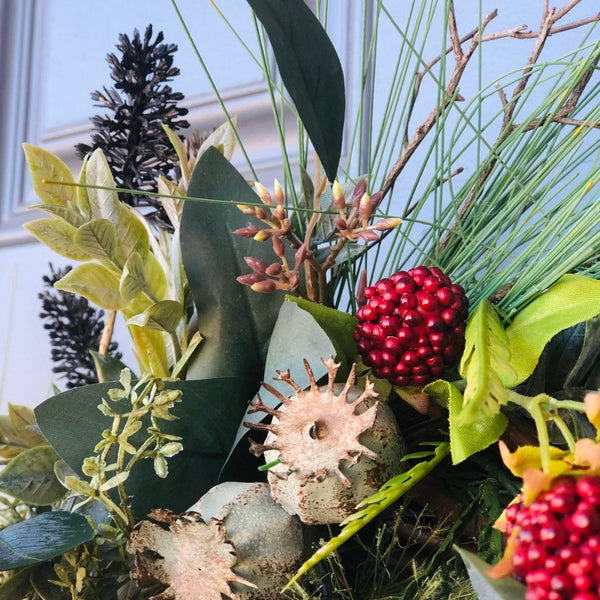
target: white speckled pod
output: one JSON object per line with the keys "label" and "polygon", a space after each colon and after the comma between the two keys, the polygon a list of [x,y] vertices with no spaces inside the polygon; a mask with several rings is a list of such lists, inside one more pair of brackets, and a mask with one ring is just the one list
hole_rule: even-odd
{"label": "white speckled pod", "polygon": [[205,521],[216,519],[222,522],[225,528],[225,537],[235,548],[237,560],[233,568],[234,573],[255,584],[257,588],[252,590],[245,586],[235,583],[230,584],[237,600],[274,600],[281,597],[278,593],[302,563],[303,543],[301,524],[298,518],[289,514],[271,499],[268,485],[264,483],[225,482],[214,487],[205,494],[190,510],[199,513]]}
{"label": "white speckled pod", "polygon": [[286,373],[279,376],[297,390],[290,398],[279,397],[283,405],[276,411],[270,411],[272,419],[264,445],[253,444],[254,453],[263,453],[267,463],[280,459],[280,463],[269,469],[268,478],[272,498],[279,503],[291,514],[297,514],[305,524],[340,523],[355,510],[357,504],[378,490],[384,482],[403,471],[401,459],[405,451],[404,444],[391,409],[376,399],[377,395],[369,382],[364,390],[354,386],[354,371],[345,385],[333,383],[339,365],[330,360],[325,362],[329,372],[329,384],[320,388],[316,384],[309,366],[305,363],[311,384],[308,390],[300,390]]}

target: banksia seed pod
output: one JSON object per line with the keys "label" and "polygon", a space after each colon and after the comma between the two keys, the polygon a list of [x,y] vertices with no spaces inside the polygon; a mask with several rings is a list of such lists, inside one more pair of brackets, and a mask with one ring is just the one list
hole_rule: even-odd
{"label": "banksia seed pod", "polygon": [[375,377],[389,380],[394,385],[424,385],[444,372],[445,367],[455,361],[464,347],[464,337],[469,303],[462,286],[453,283],[439,268],[419,266],[408,271],[401,271],[366,288],[364,292],[365,302],[357,311],[358,324],[353,337],[366,366],[371,367]]}
{"label": "banksia seed pod", "polygon": [[288,373],[279,373],[279,379],[288,383],[295,392],[289,399],[266,383],[262,385],[282,402],[282,406],[277,410],[266,407],[260,398],[253,404],[254,411],[265,411],[273,417],[270,424],[247,424],[251,427],[269,431],[264,444],[252,444],[251,451],[257,455],[264,454],[266,462],[281,461],[267,471],[272,498],[292,514],[297,514],[305,524],[339,523],[352,513],[359,502],[377,491],[383,483],[403,470],[401,461],[404,445],[393,414],[389,407],[378,400],[372,384],[368,383],[364,390],[354,386],[355,370],[354,365],[345,385],[334,383],[339,366],[331,357],[325,362],[328,372],[328,385],[318,388],[308,362],[304,362],[311,386],[303,391]]}

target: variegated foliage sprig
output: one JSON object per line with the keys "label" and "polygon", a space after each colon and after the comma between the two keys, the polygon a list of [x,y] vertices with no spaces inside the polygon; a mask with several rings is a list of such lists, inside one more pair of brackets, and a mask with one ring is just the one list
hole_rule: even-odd
{"label": "variegated foliage sprig", "polygon": [[46,212],[50,216],[30,221],[25,226],[32,234],[58,254],[81,263],[54,285],[59,289],[79,294],[98,306],[110,311],[121,311],[132,336],[141,370],[159,377],[169,376],[178,361],[188,348],[186,311],[184,303],[186,284],[180,263],[177,239],[161,230],[156,235],[141,215],[119,200],[112,175],[102,151],[97,149],[84,163],[77,182],[66,164],[53,154],[38,147],[25,144],[24,149],[31,173],[34,189],[41,202],[29,207]]}
{"label": "variegated foliage sprig", "polygon": [[[367,182],[362,178],[352,190],[350,199],[347,203],[342,186],[337,181],[328,187],[326,176],[322,178],[316,187],[305,172],[304,183],[304,197],[312,195],[312,206],[299,211],[298,215],[311,214],[310,219],[295,215],[290,217],[281,185],[275,179],[273,195],[260,183],[254,184],[258,195],[265,207],[242,205],[237,206],[243,213],[259,219],[266,226],[262,228],[252,225],[235,230],[235,234],[262,242],[271,240],[276,260],[270,264],[251,257],[244,258],[253,272],[239,277],[238,281],[258,292],[271,292],[277,290],[292,291],[304,298],[324,304],[328,303],[327,273],[332,268],[363,251],[366,247],[356,244],[361,240],[368,242],[378,240],[381,233],[392,229],[401,223],[400,218],[382,218],[372,224],[372,218],[382,198],[382,193],[366,194]],[[289,258],[293,253],[293,268]]]}
{"label": "variegated foliage sprig", "polygon": [[[180,436],[162,433],[159,420],[172,421],[177,418],[170,411],[176,402],[181,401],[181,390],[163,390],[160,380],[148,377],[133,384],[130,370],[123,369],[120,380],[121,387],[108,390],[108,398],[103,398],[97,409],[113,421],[111,427],[103,431],[102,438],[94,448],[95,454],[84,459],[82,471],[90,480],[86,481],[74,475],[67,475],[64,479],[65,486],[82,499],[79,506],[96,499],[104,504],[121,530],[126,533],[133,529],[135,522],[130,500],[125,484],[133,467],[141,460],[149,459],[153,461],[155,474],[164,479],[168,473],[167,459],[179,453],[183,448]],[[117,410],[116,404],[127,400],[130,405],[125,412]],[[148,416],[151,424],[146,428],[146,436],[139,434],[143,426],[143,421]],[[118,504],[110,494],[113,489],[117,490],[119,499]]]}

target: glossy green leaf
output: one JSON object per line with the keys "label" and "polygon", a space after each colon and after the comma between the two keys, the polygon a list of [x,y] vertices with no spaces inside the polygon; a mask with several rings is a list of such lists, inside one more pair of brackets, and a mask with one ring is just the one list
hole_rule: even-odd
{"label": "glossy green leaf", "polygon": [[464,394],[464,409],[456,418],[461,425],[478,422],[500,412],[500,407],[508,403],[508,391],[504,383],[514,380],[515,375],[510,361],[507,337],[499,317],[492,305],[485,298],[479,304],[468,322],[465,337],[465,347],[459,369],[460,375],[468,382]]}
{"label": "glossy green leaf", "polygon": [[124,303],[119,291],[119,278],[102,265],[95,263],[85,263],[74,268],[55,284],[56,288],[83,296],[96,305],[107,310],[119,310],[124,304]]}
{"label": "glossy green leaf", "polygon": [[461,415],[463,411],[463,397],[460,391],[448,381],[438,380],[427,385],[423,390],[426,394],[439,398],[440,403],[448,406],[449,413],[450,446],[453,465],[457,464],[474,454],[486,448],[498,440],[507,427],[508,421],[505,415],[500,412],[482,417],[467,424],[462,423]]}
{"label": "glossy green leaf", "polygon": [[[59,204],[65,206],[74,205],[76,201],[76,188],[71,184],[75,183],[72,173],[65,163],[52,153],[39,147],[25,143],[23,147],[25,155],[30,171],[34,190],[37,196],[44,202],[50,204]],[[58,185],[54,183],[44,183],[44,180],[58,182],[63,182],[67,185]]]}
{"label": "glossy green leaf", "polygon": [[[235,376],[209,380],[165,382],[165,388],[182,390],[182,399],[170,412],[179,418],[174,421],[160,421],[163,433],[181,436],[184,449],[168,460],[168,476],[164,481],[156,476],[151,460],[140,461],[133,469],[125,485],[126,489],[133,497],[133,507],[137,518],[144,518],[152,508],[167,508],[177,512],[185,511],[205,492],[217,483],[218,474],[228,454],[241,418],[254,391],[253,383]],[[119,383],[102,383],[66,391],[47,400],[35,409],[36,418],[43,434],[65,462],[83,479],[81,468],[85,457],[93,455],[94,446],[101,440],[103,431],[112,424],[112,420],[104,416],[96,407],[111,388],[120,387]],[[128,440],[137,446],[146,435],[145,428],[150,425],[149,419],[139,432]],[[116,410],[127,411],[128,402],[112,403]]]}
{"label": "glossy green leaf", "polygon": [[582,276],[569,274],[563,276],[555,285],[532,301],[518,313],[506,331],[511,357],[511,362],[516,372],[515,379],[508,384],[512,387],[522,382],[533,373],[544,347],[557,333],[580,322],[589,320],[600,313],[600,281]]}
{"label": "glossy green leaf", "polygon": [[273,49],[281,77],[330,181],[335,179],[341,153],[345,108],[345,93],[343,71],[334,47],[322,26],[303,0],[247,0],[265,28]]}
{"label": "glossy green leaf", "polygon": [[46,445],[36,447],[23,451],[10,462],[0,473],[0,491],[33,505],[50,505],[57,501],[65,495],[67,491],[60,483],[54,474],[54,463],[60,459],[54,449]]}
{"label": "glossy green leaf", "polygon": [[61,220],[54,218],[48,217],[30,221],[24,224],[24,227],[33,235],[52,250],[58,254],[72,260],[81,261],[91,260],[92,257],[74,242],[74,237],[77,230],[75,227]]}
{"label": "glossy green leaf", "polygon": [[165,300],[154,304],[149,307],[141,314],[133,316],[126,321],[126,325],[134,325],[160,331],[164,331],[173,334],[184,313],[182,307],[178,302],[171,300]]}
{"label": "glossy green leaf", "polygon": [[258,202],[258,196],[253,192],[244,179],[216,148],[211,147],[201,157],[194,170],[188,191],[189,197],[232,201],[230,205],[187,200],[184,206],[180,231],[182,259],[198,315],[198,328],[204,340],[200,351],[188,369],[188,378],[201,379],[227,375],[247,376],[258,382],[262,376],[268,343],[283,297],[282,293],[260,294],[237,282],[236,277],[249,271],[243,257],[252,256],[272,263],[275,257],[270,242],[262,244],[233,234],[234,230],[248,225],[249,218],[235,206],[247,202]]}
{"label": "glossy green leaf", "polygon": [[73,238],[76,245],[84,252],[96,259],[109,262],[116,262],[117,256],[116,248],[117,244],[116,229],[112,222],[105,219],[95,219],[86,223],[77,229]]}
{"label": "glossy green leaf", "polygon": [[510,577],[502,579],[495,579],[488,576],[487,571],[492,567],[482,560],[475,554],[457,547],[456,550],[464,562],[468,572],[471,582],[479,600],[524,600],[526,590],[526,586]]}
{"label": "glossy green leaf", "polygon": [[79,514],[62,511],[53,511],[40,514],[32,518],[25,520],[0,531],[0,570],[6,571],[48,560],[94,538],[95,532],[85,517]]}
{"label": "glossy green leaf", "polygon": [[357,321],[355,317],[347,313],[313,302],[296,297],[289,296],[286,299],[297,304],[303,310],[311,314],[317,323],[327,335],[333,344],[336,350],[335,355],[337,360],[342,362],[343,368],[339,375],[347,374],[357,354],[356,343],[353,336]]}

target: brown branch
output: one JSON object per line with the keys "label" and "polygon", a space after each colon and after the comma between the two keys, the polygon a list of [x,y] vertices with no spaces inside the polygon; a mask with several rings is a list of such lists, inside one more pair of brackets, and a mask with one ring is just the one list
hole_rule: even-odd
{"label": "brown branch", "polygon": [[106,355],[112,339],[116,317],[116,311],[111,310],[106,312],[106,318],[99,345],[98,353],[101,355]]}

